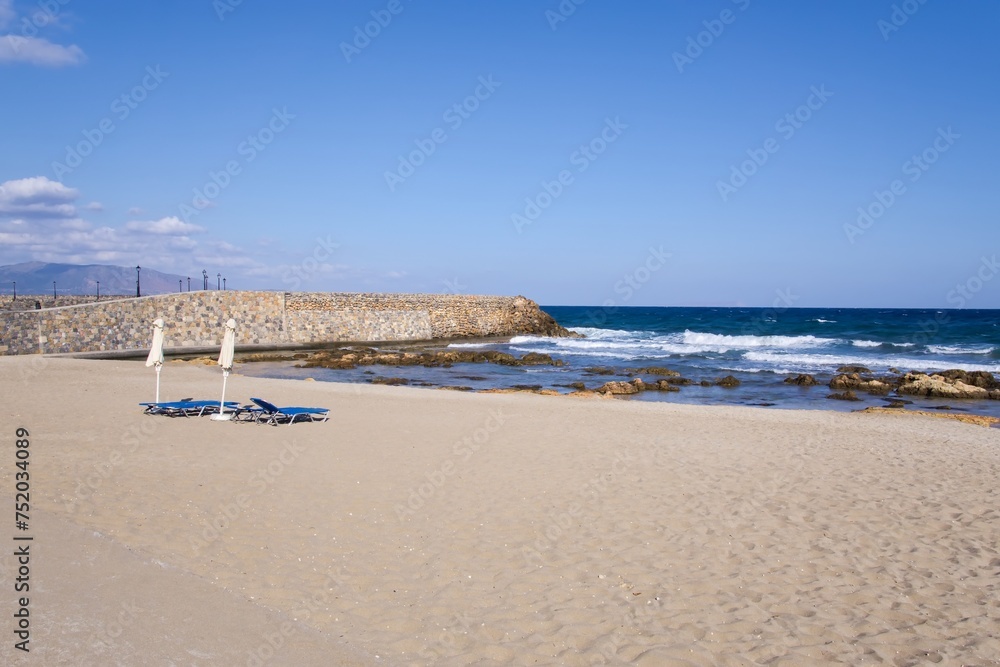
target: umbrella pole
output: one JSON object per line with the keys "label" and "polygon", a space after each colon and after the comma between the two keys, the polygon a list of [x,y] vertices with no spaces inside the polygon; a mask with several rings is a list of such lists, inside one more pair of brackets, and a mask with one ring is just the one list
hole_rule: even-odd
{"label": "umbrella pole", "polygon": [[227,379],[230,371],[224,369],[224,380],[222,393],[222,397],[220,401],[220,414],[224,413],[224,401],[226,389]]}
{"label": "umbrella pole", "polygon": [[224,379],[222,393],[222,397],[220,401],[219,413],[211,416],[211,420],[230,420],[233,416],[225,413],[225,395],[227,380],[229,373],[229,369],[223,369]]}
{"label": "umbrella pole", "polygon": [[156,374],[156,395],[155,402],[158,403],[160,402],[160,373],[162,364],[157,363],[155,366]]}

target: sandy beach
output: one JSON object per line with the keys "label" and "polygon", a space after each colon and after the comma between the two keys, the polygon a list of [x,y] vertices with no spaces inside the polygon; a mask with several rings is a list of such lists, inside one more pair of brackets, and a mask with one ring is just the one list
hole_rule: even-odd
{"label": "sandy beach", "polygon": [[[32,357],[0,357],[4,502],[14,504],[15,429],[30,432],[30,654],[15,649],[14,519],[11,511],[2,559],[3,664],[48,665],[827,665],[1000,665],[1000,430],[925,417],[683,405],[250,378],[233,373],[226,399],[331,408],[331,421],[273,427],[143,415],[137,402],[153,400],[154,372],[136,362]],[[162,399],[219,397],[220,369],[168,361],[161,375]]]}

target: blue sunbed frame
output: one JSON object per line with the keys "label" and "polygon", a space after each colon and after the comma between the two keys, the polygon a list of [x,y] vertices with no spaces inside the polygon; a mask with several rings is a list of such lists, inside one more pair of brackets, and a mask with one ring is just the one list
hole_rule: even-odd
{"label": "blue sunbed frame", "polygon": [[[171,402],[149,403],[138,404],[145,407],[144,413],[174,417],[182,416],[187,417],[218,413],[220,403],[217,399],[213,401],[201,400],[197,401],[189,400]],[[239,403],[234,401],[226,401],[224,405],[227,411],[239,409]]]}
{"label": "blue sunbed frame", "polygon": [[251,397],[251,400],[258,408],[240,408],[256,415],[252,421],[274,425],[285,423],[291,424],[297,421],[328,421],[329,408],[295,407],[278,407],[271,403],[259,398]]}

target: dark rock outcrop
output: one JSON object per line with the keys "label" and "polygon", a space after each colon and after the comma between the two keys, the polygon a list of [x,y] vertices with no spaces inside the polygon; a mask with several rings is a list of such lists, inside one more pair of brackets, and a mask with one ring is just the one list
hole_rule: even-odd
{"label": "dark rock outcrop", "polygon": [[860,401],[861,399],[857,397],[856,393],[852,390],[848,390],[842,393],[833,393],[828,395],[827,398],[830,399],[848,401]]}
{"label": "dark rock outcrop", "polygon": [[623,381],[612,381],[606,383],[596,390],[597,393],[612,395],[629,395],[638,393],[645,389],[645,383],[638,379],[627,382]]}
{"label": "dark rock outcrop", "polygon": [[290,361],[294,360],[298,358],[303,358],[299,355],[292,355],[276,353],[252,353],[240,355],[237,359],[238,362],[267,362]]}
{"label": "dark rock outcrop", "polygon": [[321,367],[335,369],[348,369],[370,365],[403,366],[448,367],[457,363],[492,363],[508,366],[542,365],[561,366],[565,363],[542,353],[527,353],[520,359],[508,353],[490,350],[485,351],[444,349],[435,351],[381,350],[368,347],[345,347],[319,351],[314,353],[307,359],[295,366],[299,368]]}
{"label": "dark rock outcrop", "polygon": [[957,369],[953,369],[938,372],[935,374],[947,380],[954,381],[959,381],[965,384],[990,390],[996,389],[1000,389],[1000,382],[991,373],[984,371],[968,371]]}
{"label": "dark rock outcrop", "polygon": [[664,367],[654,366],[647,367],[631,368],[625,370],[628,373],[634,375],[650,375],[668,377],[676,377],[680,375],[680,373]]}
{"label": "dark rock outcrop", "polygon": [[784,379],[784,383],[802,386],[812,386],[820,384],[818,380],[813,376],[809,374],[799,374],[793,377],[788,377]]}
{"label": "dark rock outcrop", "polygon": [[517,296],[513,300],[510,312],[507,316],[514,332],[556,337],[563,337],[584,338],[581,334],[570,331],[557,323],[551,316],[540,309],[537,303],[522,296]]}
{"label": "dark rock outcrop", "polygon": [[981,387],[965,383],[958,379],[950,379],[942,375],[928,375],[924,373],[911,372],[902,377],[897,393],[905,395],[959,399],[984,399],[989,398],[1000,399],[1000,390],[991,390]]}
{"label": "dark rock outcrop", "polygon": [[555,360],[548,354],[534,352],[530,352],[523,355],[520,359],[518,365],[545,365],[562,366],[563,362],[560,360]]}
{"label": "dark rock outcrop", "polygon": [[856,373],[842,374],[838,375],[831,379],[829,387],[836,390],[859,390],[876,395],[886,395],[894,388],[897,383],[895,378],[881,379],[870,377],[864,377]]}
{"label": "dark rock outcrop", "polygon": [[728,375],[720,379],[715,382],[716,385],[727,388],[732,388],[737,387],[741,384],[740,380],[731,375]]}
{"label": "dark rock outcrop", "polygon": [[380,377],[375,377],[370,380],[370,384],[378,384],[394,386],[407,385],[411,382],[407,379],[398,377]]}

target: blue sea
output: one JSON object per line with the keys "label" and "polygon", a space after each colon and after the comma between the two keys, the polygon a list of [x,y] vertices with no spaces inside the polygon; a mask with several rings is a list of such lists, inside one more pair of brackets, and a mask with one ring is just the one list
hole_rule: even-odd
{"label": "blue sea", "polygon": [[[645,366],[665,366],[696,382],[733,375],[743,383],[738,388],[687,386],[675,393],[649,391],[622,400],[656,400],[685,403],[767,405],[778,408],[852,410],[886,403],[886,398],[859,393],[862,403],[826,399],[831,392],[825,385],[842,365],[863,365],[876,373],[960,369],[1000,373],[1000,310],[743,308],[687,307],[594,307],[542,306],[559,324],[584,335],[585,339],[518,336],[506,342],[462,342],[449,344],[449,348],[494,349],[520,356],[529,352],[543,352],[563,361],[565,366],[508,367],[491,364],[458,364],[450,368],[401,367],[397,368],[362,367],[354,370],[296,369],[270,364],[256,370],[243,366],[243,372],[285,377],[312,377],[318,380],[365,382],[375,375],[407,378],[414,382],[466,386],[476,389],[525,385],[571,391],[566,385],[579,381],[594,389],[609,380],[631,378],[626,369]],[[949,401],[906,397],[915,409],[940,409],[944,407],[1000,417],[1000,401]],[[812,373],[823,385],[804,388],[783,383],[784,378],[797,373]],[[594,374],[592,367],[612,368],[613,376]]]}

